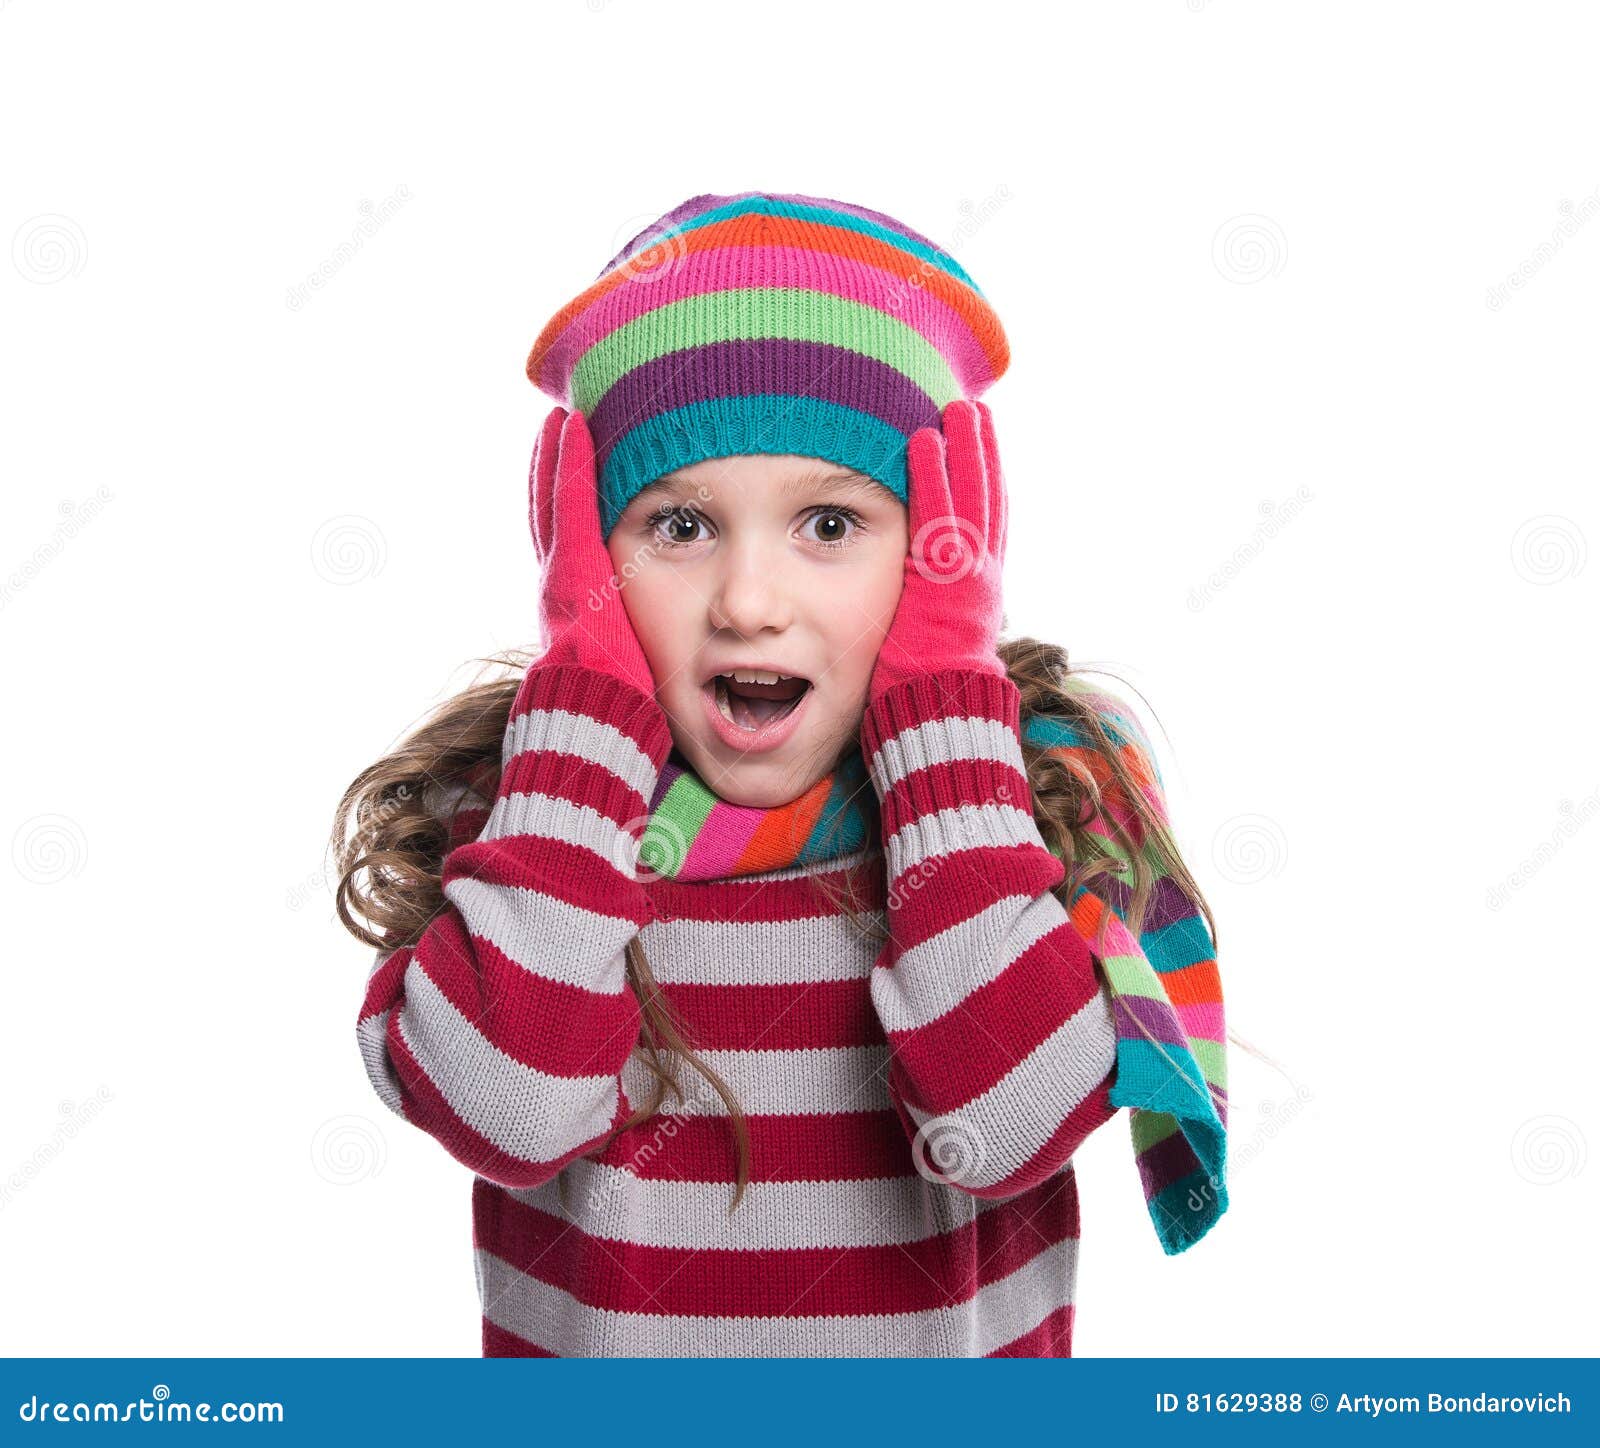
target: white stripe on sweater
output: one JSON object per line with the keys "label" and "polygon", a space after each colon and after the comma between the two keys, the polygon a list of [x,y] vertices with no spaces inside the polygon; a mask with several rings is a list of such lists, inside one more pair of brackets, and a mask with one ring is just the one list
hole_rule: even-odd
{"label": "white stripe on sweater", "polygon": [[[729,1216],[734,1184],[636,1176],[630,1169],[579,1158],[566,1168],[566,1208],[562,1206],[556,1178],[536,1188],[505,1190],[505,1194],[566,1223],[575,1221],[587,1235],[623,1244],[694,1250],[719,1249],[759,1251],[904,1245],[957,1231],[1000,1203],[954,1190],[914,1173],[906,1177],[857,1180],[748,1182],[738,1207]],[[674,1147],[669,1110],[653,1124],[661,1139],[652,1138],[651,1152],[670,1163]]]}
{"label": "white stripe on sweater", "polygon": [[963,804],[926,814],[896,830],[886,844],[888,877],[892,887],[905,872],[939,856],[947,856],[979,847],[1009,847],[1031,843],[1047,849],[1032,813],[1009,803]]}
{"label": "white stripe on sweater", "polygon": [[891,967],[874,973],[871,996],[884,1031],[891,1033],[921,1028],[949,1013],[974,991],[993,982],[1023,954],[1047,934],[1071,920],[1056,896],[1047,892],[1037,897],[1010,895],[902,952]]}
{"label": "white stripe on sweater", "polygon": [[985,1356],[1038,1326],[1051,1311],[1072,1301],[1077,1269],[1077,1238],[1068,1238],[1046,1249],[1012,1273],[979,1289],[974,1299],[943,1308],[891,1314],[788,1316],[709,1316],[599,1312],[563,1290],[526,1275],[483,1248],[475,1252],[483,1313],[496,1325],[563,1357],[638,1356],[717,1357],[907,1357]]}
{"label": "white stripe on sweater", "polygon": [[869,774],[880,782],[884,793],[895,783],[920,768],[962,760],[988,760],[1022,767],[1023,758],[1018,737],[1008,725],[988,718],[964,716],[935,718],[903,730],[882,742],[869,763]]}
{"label": "white stripe on sweater", "polygon": [[531,1163],[550,1162],[609,1127],[619,1104],[617,1079],[608,1075],[554,1076],[513,1059],[493,1044],[457,1009],[413,958],[403,977],[406,997],[400,1013],[400,1037],[457,1116],[471,1129],[514,1158]]}
{"label": "white stripe on sweater", "polygon": [[530,751],[556,752],[603,765],[632,788],[647,803],[658,779],[658,769],[632,737],[612,725],[583,714],[557,709],[533,709],[510,720],[502,745],[502,768],[522,753]]}
{"label": "white stripe on sweater", "polygon": [[[703,1049],[696,1054],[724,1080],[746,1114],[812,1115],[883,1110],[890,1107],[886,1077],[889,1064],[889,1046],[883,1043],[868,1046],[806,1049],[781,1048],[769,1050]],[[681,1105],[669,1091],[662,1109],[676,1109],[686,1115],[727,1116],[727,1105],[699,1072],[685,1064],[679,1078],[687,1101]],[[642,1055],[631,1056],[622,1070],[622,1083],[631,1103],[650,1099],[655,1077]]]}
{"label": "white stripe on sweater", "polygon": [[473,936],[484,939],[529,973],[604,995],[620,994],[624,984],[626,964],[622,949],[637,930],[632,920],[597,913],[565,901],[555,894],[517,886],[491,884],[463,875],[449,880],[443,894],[456,907]]}
{"label": "white stripe on sweater", "polygon": [[[640,931],[640,940],[659,983],[704,986],[766,986],[864,979],[882,942],[870,940],[844,915],[833,914],[788,921],[653,920]],[[862,911],[866,918],[884,926],[884,911]]]}
{"label": "white stripe on sweater", "polygon": [[617,869],[630,872],[639,850],[632,837],[610,818],[591,807],[543,793],[513,792],[496,800],[478,838],[486,841],[522,836],[550,839],[587,849]]}
{"label": "white stripe on sweater", "polygon": [[1116,1031],[1105,986],[1101,986],[1086,1004],[989,1089],[954,1110],[932,1115],[907,1102],[906,1111],[923,1135],[926,1154],[939,1164],[938,1143],[945,1141],[959,1164],[944,1169],[965,1190],[990,1189],[1027,1164],[1063,1121],[1110,1073],[1115,1063]]}

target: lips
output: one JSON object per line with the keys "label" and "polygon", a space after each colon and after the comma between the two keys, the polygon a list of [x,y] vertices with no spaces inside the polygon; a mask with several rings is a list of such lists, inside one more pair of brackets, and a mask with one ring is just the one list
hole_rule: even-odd
{"label": "lips", "polygon": [[790,712],[810,686],[807,680],[797,677],[782,678],[774,682],[752,679],[742,671],[737,674],[718,674],[710,681],[720,713],[739,727],[752,732]]}
{"label": "lips", "polygon": [[790,734],[796,717],[811,691],[811,680],[778,668],[736,667],[710,675],[702,684],[709,719],[724,741],[736,748],[747,750],[773,748]]}

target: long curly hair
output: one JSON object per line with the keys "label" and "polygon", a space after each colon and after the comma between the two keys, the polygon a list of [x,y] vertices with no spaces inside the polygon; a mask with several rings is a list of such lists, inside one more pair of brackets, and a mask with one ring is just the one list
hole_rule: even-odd
{"label": "long curly hair", "polygon": [[[502,674],[471,685],[439,705],[389,753],[362,771],[345,790],[336,811],[332,837],[337,873],[335,911],[350,933],[371,947],[390,951],[417,943],[446,902],[441,881],[444,858],[462,838],[451,822],[462,809],[487,809],[495,795],[507,722],[523,673],[537,655],[514,649],[479,660]],[[1084,670],[1072,667],[1064,648],[1028,637],[1001,641],[998,652],[1020,694],[1023,717],[1043,714],[1069,722],[1090,745],[1085,769],[1023,738],[1023,753],[1035,821],[1046,844],[1065,864],[1065,877],[1053,890],[1064,906],[1110,875],[1132,892],[1122,920],[1137,939],[1160,867],[1203,914],[1215,947],[1217,934],[1211,909],[1180,854],[1166,822],[1152,806],[1100,716],[1105,694],[1088,686]],[[626,974],[641,1011],[640,1037],[634,1049],[655,1078],[652,1093],[607,1139],[650,1121],[661,1111],[669,1091],[684,1105],[680,1064],[696,1069],[726,1105],[737,1147],[737,1179],[730,1214],[743,1197],[749,1174],[749,1139],[745,1115],[725,1081],[698,1055],[656,981],[637,934],[625,946]],[[887,938],[883,913],[859,909],[851,891],[814,874],[811,881],[872,941]],[[881,868],[882,845],[869,844],[856,868]],[[566,1173],[561,1173],[557,1188],[565,1208]],[[1112,916],[1102,912],[1101,930]]]}

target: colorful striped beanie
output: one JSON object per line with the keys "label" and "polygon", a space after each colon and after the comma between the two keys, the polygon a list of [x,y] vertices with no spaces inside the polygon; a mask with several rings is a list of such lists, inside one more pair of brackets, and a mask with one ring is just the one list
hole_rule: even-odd
{"label": "colorful striped beanie", "polygon": [[526,375],[561,405],[585,413],[595,440],[603,532],[607,537],[632,497],[661,475],[707,458],[746,453],[797,454],[862,471],[907,501],[906,444],[916,429],[939,425],[946,403],[980,396],[1007,368],[1010,348],[998,317],[972,279],[948,252],[888,215],[840,201],[803,195],[748,193],[694,196],[639,232],[605,267],[593,283],[550,318],[530,351]]}

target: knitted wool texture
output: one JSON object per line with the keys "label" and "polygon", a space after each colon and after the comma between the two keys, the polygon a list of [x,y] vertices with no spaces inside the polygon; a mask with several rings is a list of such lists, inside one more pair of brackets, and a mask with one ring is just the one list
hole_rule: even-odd
{"label": "knitted wool texture", "polygon": [[[1092,942],[1103,928],[1100,954],[1118,1023],[1117,1070],[1111,1104],[1130,1107],[1130,1130],[1147,1208],[1164,1252],[1176,1255],[1199,1240],[1227,1209],[1226,1160],[1227,1070],[1222,992],[1212,937],[1199,910],[1164,869],[1097,751],[1079,727],[1064,719],[1022,712],[1022,737],[1098,783],[1106,806],[1087,828],[1125,868],[1076,891],[1067,908],[1079,933]],[[668,879],[712,880],[841,858],[880,838],[880,816],[859,747],[795,801],[765,809],[722,801],[674,749],[658,783],[640,851],[640,867]],[[1072,687],[1090,704],[1121,759],[1162,823],[1170,824],[1159,767],[1142,728],[1120,699],[1078,683]],[[1135,840],[1154,877],[1151,901],[1137,938],[1123,922],[1132,896],[1132,868],[1107,816]]]}
{"label": "knitted wool texture", "polygon": [[906,443],[916,429],[939,426],[943,407],[959,397],[976,398],[1006,370],[1010,350],[998,316],[968,274],[947,251],[888,215],[840,201],[801,195],[750,192],[692,197],[645,228],[608,263],[593,283],[550,318],[529,353],[527,377],[563,406],[584,412],[594,437],[605,536],[634,495],[659,476],[707,458],[752,453],[814,456],[862,472],[907,501]]}

